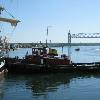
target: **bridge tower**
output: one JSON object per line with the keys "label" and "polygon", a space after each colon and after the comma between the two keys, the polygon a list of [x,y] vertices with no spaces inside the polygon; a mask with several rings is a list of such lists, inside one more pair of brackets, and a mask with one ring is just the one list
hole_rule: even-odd
{"label": "bridge tower", "polygon": [[71,33],[69,29],[68,36],[68,56],[71,61]]}

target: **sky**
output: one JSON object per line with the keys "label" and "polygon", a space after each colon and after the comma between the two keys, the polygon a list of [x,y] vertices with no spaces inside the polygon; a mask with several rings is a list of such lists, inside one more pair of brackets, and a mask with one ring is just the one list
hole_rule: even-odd
{"label": "sky", "polygon": [[[0,4],[4,6],[13,16],[21,21],[17,26],[15,30],[13,31],[12,27],[8,24],[9,25],[1,25],[4,32],[9,37],[11,42],[40,42],[40,41],[45,43],[46,37],[49,43],[50,39],[52,43],[53,42],[66,43],[68,40],[68,32],[70,29],[71,33],[71,34],[84,33],[100,33],[100,0],[0,0]],[[72,39],[72,42],[79,42],[77,43],[84,42],[100,42],[100,39]],[[48,37],[46,34],[47,26],[48,28]],[[10,17],[9,15],[5,15],[6,17]],[[3,29],[3,26],[7,27],[5,28],[7,29]],[[5,13],[4,13],[2,14],[7,14]]]}

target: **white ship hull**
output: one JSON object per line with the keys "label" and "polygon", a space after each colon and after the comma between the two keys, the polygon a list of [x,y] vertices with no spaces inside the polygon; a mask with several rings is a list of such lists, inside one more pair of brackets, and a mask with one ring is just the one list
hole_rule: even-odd
{"label": "white ship hull", "polygon": [[6,70],[4,66],[5,66],[5,60],[2,60],[0,63],[0,76],[6,72],[7,72],[7,68]]}
{"label": "white ship hull", "polygon": [[5,59],[4,61],[1,61],[0,68],[0,75],[4,73],[5,71],[4,67],[5,63]]}

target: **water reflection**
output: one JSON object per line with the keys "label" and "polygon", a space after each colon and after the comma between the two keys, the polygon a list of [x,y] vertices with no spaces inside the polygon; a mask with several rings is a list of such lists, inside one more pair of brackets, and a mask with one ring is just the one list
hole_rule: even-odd
{"label": "water reflection", "polygon": [[[44,94],[44,98],[47,98],[44,100],[47,100],[48,96],[48,95],[51,91],[52,93],[57,91],[61,85],[62,87],[63,85],[63,89],[70,88],[70,82],[74,80],[75,81],[77,79],[81,79],[93,77],[95,76],[91,74],[85,74],[81,73],[83,74],[79,73],[81,74],[71,73],[57,73],[59,74],[55,73],[57,74],[52,74],[46,75],[48,74],[42,75],[37,75],[33,76],[33,78],[27,81],[26,84],[27,89],[31,89],[34,97],[36,97],[43,96]],[[99,78],[99,75],[98,76]]]}
{"label": "water reflection", "polygon": [[33,95],[42,95],[46,93],[47,92],[51,92],[52,91],[53,92],[57,90],[57,86],[61,85],[62,84],[67,84],[67,86],[70,82],[70,75],[69,77],[67,76],[65,75],[67,74],[52,74],[48,75],[38,75],[32,78],[34,79],[31,80],[26,83],[27,89],[32,89]]}

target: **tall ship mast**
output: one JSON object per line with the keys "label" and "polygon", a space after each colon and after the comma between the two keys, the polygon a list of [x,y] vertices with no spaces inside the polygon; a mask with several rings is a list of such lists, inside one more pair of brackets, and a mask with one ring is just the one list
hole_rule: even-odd
{"label": "tall ship mast", "polygon": [[[2,36],[0,36],[0,75],[5,72],[5,67],[4,69],[5,61],[5,56],[8,52],[8,45],[7,40],[7,36],[4,37],[6,38],[2,38]],[[15,28],[20,21],[15,19],[13,16],[13,18],[9,18],[1,17],[1,15],[3,11],[7,12],[4,7],[0,6],[0,23],[10,23],[12,27],[13,25]],[[1,29],[0,32],[1,34]],[[10,13],[9,12],[9,14],[10,14]]]}

